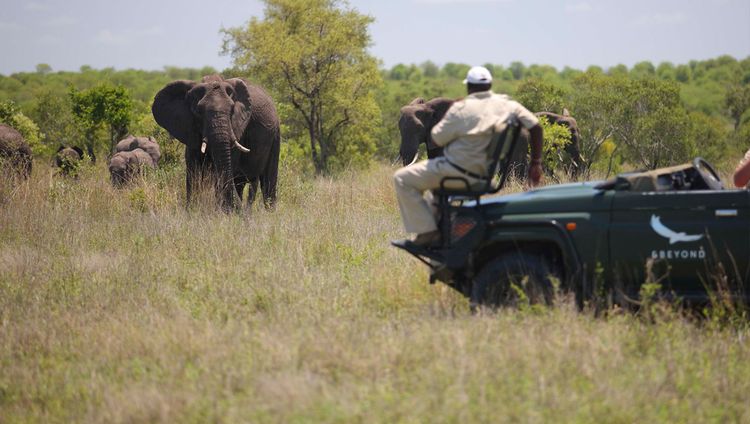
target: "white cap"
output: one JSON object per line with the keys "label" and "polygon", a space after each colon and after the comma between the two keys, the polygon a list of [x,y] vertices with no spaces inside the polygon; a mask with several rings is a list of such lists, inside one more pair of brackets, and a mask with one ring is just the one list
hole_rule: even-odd
{"label": "white cap", "polygon": [[491,74],[488,69],[482,66],[474,66],[467,71],[467,76],[463,83],[466,84],[468,83],[473,84],[489,84],[492,82],[492,78]]}

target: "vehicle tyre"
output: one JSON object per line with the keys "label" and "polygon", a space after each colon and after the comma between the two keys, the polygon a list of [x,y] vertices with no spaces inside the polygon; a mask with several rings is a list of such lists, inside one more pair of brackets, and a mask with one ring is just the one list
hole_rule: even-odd
{"label": "vehicle tyre", "polygon": [[474,280],[471,299],[472,307],[483,306],[494,308],[505,306],[516,307],[527,304],[534,304],[551,305],[554,297],[554,290],[553,279],[559,281],[559,275],[548,263],[538,256],[519,252],[511,252],[494,259],[484,265]]}

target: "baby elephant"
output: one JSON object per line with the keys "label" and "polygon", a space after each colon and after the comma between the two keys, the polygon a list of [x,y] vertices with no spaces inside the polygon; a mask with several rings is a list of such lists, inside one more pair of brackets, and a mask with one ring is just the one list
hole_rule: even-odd
{"label": "baby elephant", "polygon": [[149,137],[136,137],[131,135],[119,142],[115,148],[115,153],[110,160],[109,168],[112,184],[116,187],[121,187],[130,182],[135,176],[140,175],[142,171],[148,167],[152,168],[156,168],[161,155],[159,146],[153,138]]}
{"label": "baby elephant", "polygon": [[58,168],[61,175],[77,177],[77,172],[84,155],[83,150],[76,146],[68,147],[64,146],[60,146],[57,151],[55,157],[55,164]]}

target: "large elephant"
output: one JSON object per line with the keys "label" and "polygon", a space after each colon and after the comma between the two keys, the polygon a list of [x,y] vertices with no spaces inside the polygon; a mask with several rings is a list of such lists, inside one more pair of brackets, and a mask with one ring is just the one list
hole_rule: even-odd
{"label": "large elephant", "polygon": [[279,119],[272,99],[263,89],[239,78],[225,79],[216,75],[204,77],[200,82],[181,80],[170,83],[157,93],[152,108],[153,115],[157,123],[185,145],[187,199],[188,203],[200,175],[205,171],[213,173],[216,177],[219,201],[223,210],[227,211],[239,205],[238,200],[246,184],[250,184],[250,200],[252,204],[259,181],[266,208],[272,208],[275,202],[280,144]]}
{"label": "large elephant", "polygon": [[439,97],[426,101],[422,98],[417,98],[400,109],[399,128],[401,140],[399,155],[404,166],[418,161],[418,150],[420,145],[424,144],[429,158],[442,156],[442,148],[433,142],[430,135],[432,129],[443,117],[454,101],[453,99]]}
{"label": "large elephant", "polygon": [[157,168],[161,153],[158,143],[152,137],[136,137],[131,135],[118,142],[115,148],[115,154],[110,158],[109,168],[112,184],[116,187],[121,187],[130,182],[132,178],[140,174],[147,168]]}
{"label": "large elephant", "polygon": [[[17,174],[27,179],[30,176],[32,168],[32,151],[22,135],[16,130],[10,126],[4,124],[0,124],[0,168],[7,169],[12,169],[12,174]],[[7,168],[6,164],[10,165]]]}
{"label": "large elephant", "polygon": [[76,176],[77,170],[84,156],[83,150],[77,146],[60,146],[57,151],[55,157],[55,164],[59,170],[59,173],[66,176]]}

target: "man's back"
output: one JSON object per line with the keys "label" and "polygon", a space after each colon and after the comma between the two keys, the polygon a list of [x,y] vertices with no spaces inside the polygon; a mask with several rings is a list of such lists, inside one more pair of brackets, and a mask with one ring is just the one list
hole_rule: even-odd
{"label": "man's back", "polygon": [[449,161],[469,171],[482,175],[486,172],[488,159],[487,154],[487,147],[491,139],[491,134],[496,123],[505,122],[512,116],[520,120],[521,124],[527,128],[539,124],[536,116],[517,102],[504,95],[496,94],[490,91],[484,91],[471,94],[451,107],[444,118],[433,128],[432,135],[436,144],[445,146],[444,155]]}

